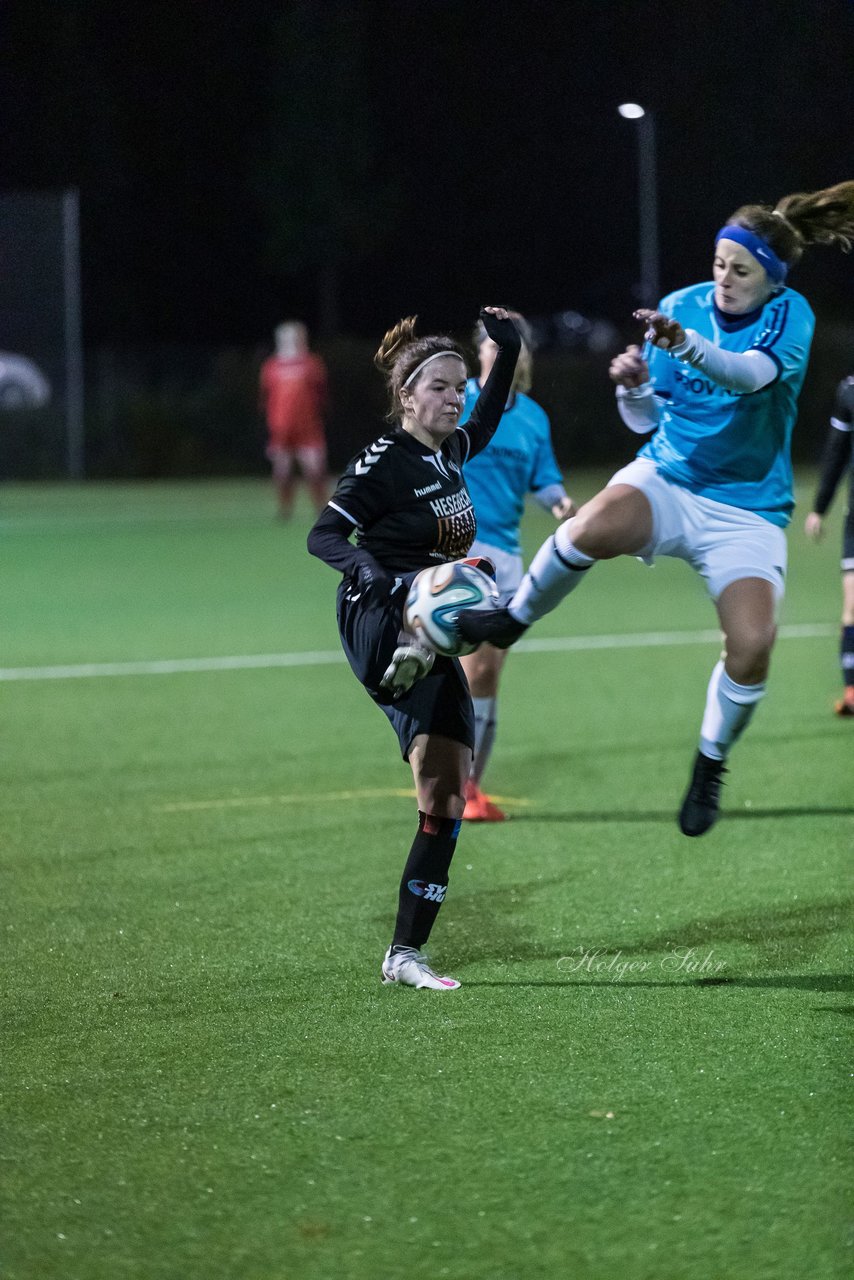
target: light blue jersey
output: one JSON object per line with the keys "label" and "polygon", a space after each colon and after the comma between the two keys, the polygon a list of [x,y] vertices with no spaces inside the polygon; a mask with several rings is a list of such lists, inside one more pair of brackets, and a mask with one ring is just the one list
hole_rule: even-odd
{"label": "light blue jersey", "polygon": [[776,292],[762,308],[745,316],[727,316],[714,306],[712,282],[676,291],[661,301],[659,309],[723,349],[731,352],[761,351],[771,358],[779,371],[773,383],[750,395],[726,390],[691,366],[648,344],[644,351],[654,388],[662,409],[659,428],[639,453],[654,460],[657,470],[670,480],[703,497],[751,511],[781,527],[787,526],[794,504],[790,441],[797,414],[797,401],[804,379],[815,322],[813,313],[803,296],[788,287]]}
{"label": "light blue jersey", "polygon": [[[464,465],[463,473],[477,517],[477,539],[513,554],[521,553],[519,530],[526,495],[556,487],[553,501],[563,495],[563,480],[553,453],[548,416],[538,404],[525,394],[517,393],[504,413],[494,436],[484,450]],[[467,383],[462,423],[469,417],[480,390],[477,378],[470,378]]]}

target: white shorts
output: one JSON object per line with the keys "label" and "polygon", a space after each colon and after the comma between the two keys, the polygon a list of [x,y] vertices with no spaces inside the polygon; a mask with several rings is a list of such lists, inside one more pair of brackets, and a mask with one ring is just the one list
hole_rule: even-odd
{"label": "white shorts", "polygon": [[511,553],[480,540],[476,539],[468,552],[468,556],[483,556],[489,558],[496,567],[496,582],[503,603],[513,595],[521,582],[524,574],[523,555]]}
{"label": "white shorts", "polygon": [[608,485],[627,484],[643,492],[652,507],[653,535],[649,544],[637,554],[649,563],[658,554],[684,559],[700,573],[713,600],[717,600],[725,588],[735,581],[751,577],[770,581],[778,603],[784,595],[787,560],[787,546],[784,530],[752,512],[694,494],[658,473],[651,459],[638,458],[611,477]]}

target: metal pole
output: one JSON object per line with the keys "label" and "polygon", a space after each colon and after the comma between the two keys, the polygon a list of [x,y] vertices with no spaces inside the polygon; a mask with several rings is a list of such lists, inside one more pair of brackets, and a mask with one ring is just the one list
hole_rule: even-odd
{"label": "metal pole", "polygon": [[64,306],[64,336],[66,379],[65,412],[66,424],[67,472],[70,479],[79,480],[84,478],[85,468],[84,429],[84,398],[80,271],[79,193],[75,187],[63,191],[62,212]]}
{"label": "metal pole", "polygon": [[660,298],[657,181],[656,164],[656,143],[654,115],[648,110],[638,119],[639,165],[639,201],[641,292],[645,306],[656,306]]}

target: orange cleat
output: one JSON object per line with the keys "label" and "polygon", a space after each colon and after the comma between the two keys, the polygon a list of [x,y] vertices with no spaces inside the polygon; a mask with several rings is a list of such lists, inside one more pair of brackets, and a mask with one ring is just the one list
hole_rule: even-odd
{"label": "orange cleat", "polygon": [[462,820],[470,821],[491,822],[501,822],[507,820],[507,815],[485,795],[473,781],[468,780],[465,787],[465,796],[466,802]]}
{"label": "orange cleat", "polygon": [[835,704],[834,709],[837,716],[844,717],[854,717],[854,686],[847,684],[843,698],[838,700]]}

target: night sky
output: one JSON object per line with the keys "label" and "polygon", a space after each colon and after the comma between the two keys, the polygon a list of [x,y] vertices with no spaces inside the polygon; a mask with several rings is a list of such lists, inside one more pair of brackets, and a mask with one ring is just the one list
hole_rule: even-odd
{"label": "night sky", "polygon": [[[849,0],[665,3],[417,0],[272,4],[250,0],[128,4],[120,0],[11,0],[2,13],[0,188],[81,188],[86,342],[266,342],[273,324],[290,312],[318,324],[324,280],[342,331],[375,338],[402,314],[418,311],[428,326],[466,326],[480,302],[507,302],[533,315],[570,308],[623,321],[631,310],[638,271],[636,126],[617,116],[617,103],[634,99],[655,110],[658,131],[662,285],[665,290],[708,278],[712,235],[738,205],[854,178],[854,6]],[[854,258],[815,248],[791,281],[829,319],[851,318]]]}

